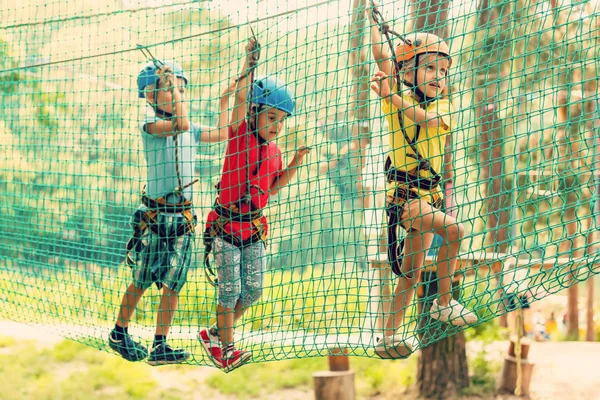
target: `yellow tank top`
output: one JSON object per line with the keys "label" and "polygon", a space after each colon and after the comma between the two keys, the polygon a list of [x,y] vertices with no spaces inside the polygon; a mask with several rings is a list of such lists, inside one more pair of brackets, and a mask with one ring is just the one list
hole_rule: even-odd
{"label": "yellow tank top", "polygon": [[[452,108],[449,99],[441,99],[429,103],[424,111],[434,112],[440,116],[448,129],[441,126],[435,127],[421,127],[416,145],[417,150],[422,157],[427,158],[436,172],[442,175],[446,137],[455,125],[452,116]],[[414,155],[414,151],[406,141],[400,127],[398,116],[398,110],[395,105],[386,99],[382,99],[382,110],[385,114],[390,132],[389,139],[389,156],[393,166],[397,169],[409,172],[413,171],[418,165],[417,160],[407,155]],[[435,190],[431,191],[413,189],[419,196],[431,204],[443,197],[443,193],[439,185]],[[417,126],[413,121],[404,116],[404,125],[407,136],[413,141],[417,132]],[[398,183],[392,182],[387,185],[387,196],[393,196]],[[408,95],[404,94],[401,96],[415,107],[419,107],[418,103]],[[420,177],[431,179],[433,175],[428,171],[420,171]]]}

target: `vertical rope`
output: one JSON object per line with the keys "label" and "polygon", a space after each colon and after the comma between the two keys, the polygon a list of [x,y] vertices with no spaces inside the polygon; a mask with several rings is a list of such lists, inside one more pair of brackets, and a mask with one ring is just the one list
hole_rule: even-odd
{"label": "vertical rope", "polygon": [[523,311],[521,307],[517,310],[517,337],[515,345],[515,352],[517,368],[517,374],[516,387],[514,392],[516,396],[521,396],[522,376],[522,372],[521,349],[521,337],[523,333]]}

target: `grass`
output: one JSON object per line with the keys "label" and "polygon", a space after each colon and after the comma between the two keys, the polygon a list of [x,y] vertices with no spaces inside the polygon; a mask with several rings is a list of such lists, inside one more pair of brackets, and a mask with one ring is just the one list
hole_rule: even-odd
{"label": "grass", "polygon": [[68,340],[64,340],[50,348],[38,348],[33,341],[18,341],[0,335],[0,384],[3,389],[3,399],[80,399],[84,396],[86,400],[99,399],[160,399],[169,398],[169,391],[161,389],[159,382],[154,377],[150,366],[139,363],[129,363],[115,356],[100,352],[90,347]]}
{"label": "grass", "polygon": [[[129,363],[112,354],[108,354],[72,341],[64,340],[51,347],[39,348],[34,341],[20,341],[10,337],[0,336],[0,384],[3,389],[3,399],[81,399],[84,395],[86,400],[99,399],[158,399],[193,398],[195,393],[216,393],[236,399],[260,398],[264,395],[289,389],[312,392],[312,372],[328,369],[326,358],[297,359],[249,365],[227,374],[214,370],[209,371],[184,365],[153,368],[143,363]],[[384,361],[352,357],[350,364],[355,373],[357,392],[362,399],[404,388],[413,383],[416,370],[416,357],[405,361]]]}
{"label": "grass", "polygon": [[[248,365],[227,374],[216,370],[182,365],[154,368],[142,363],[130,363],[118,357],[69,340],[63,340],[49,347],[41,347],[32,341],[24,341],[0,335],[0,384],[3,389],[3,400],[40,399],[81,399],[83,395],[86,400],[105,399],[197,399],[213,397],[231,399],[283,398],[289,389],[312,397],[312,376],[314,372],[328,369],[326,358],[295,359]],[[406,397],[407,390],[416,382],[417,356],[404,360],[382,360],[357,357],[350,357],[350,367],[355,373],[357,399]],[[471,373],[471,386],[463,391],[463,396],[486,396],[493,392],[493,387],[499,368],[499,362],[490,361],[484,348],[468,362]]]}

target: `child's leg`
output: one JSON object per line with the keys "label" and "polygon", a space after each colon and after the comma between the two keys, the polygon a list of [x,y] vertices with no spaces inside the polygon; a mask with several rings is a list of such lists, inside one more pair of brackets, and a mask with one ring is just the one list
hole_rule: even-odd
{"label": "child's leg", "polygon": [[440,298],[440,305],[447,306],[452,297],[450,289],[453,275],[456,265],[458,252],[460,245],[460,241],[464,235],[464,229],[463,225],[457,222],[456,219],[434,208],[423,200],[412,200],[407,206],[408,219],[411,228],[419,232],[426,233],[436,233],[443,238],[443,243],[439,249],[437,259],[438,291]]}
{"label": "child's leg", "polygon": [[386,336],[392,336],[403,323],[406,308],[409,307],[413,300],[414,288],[419,281],[422,272],[421,268],[424,262],[425,256],[435,236],[431,233],[422,233],[414,230],[410,230],[405,238],[404,255],[402,262],[402,271],[405,275],[399,277],[395,290],[391,315],[388,317],[384,334]]}
{"label": "child's leg", "polygon": [[139,361],[145,359],[148,355],[147,348],[140,343],[135,341],[128,333],[128,325],[133,314],[145,290],[144,288],[140,288],[133,283],[131,283],[126,290],[123,296],[115,328],[110,332],[108,340],[110,348],[117,352],[125,359],[129,361]]}
{"label": "child's leg", "polygon": [[155,335],[166,336],[168,335],[174,316],[178,306],[179,293],[170,289],[165,285],[163,285],[163,292],[161,296],[157,317],[157,322]]}
{"label": "child's leg", "polygon": [[215,238],[213,248],[218,278],[218,293],[217,318],[217,325],[222,346],[225,347],[234,342],[235,313],[235,309],[240,298],[241,288],[240,272],[241,254],[240,250],[236,247],[220,238]]}
{"label": "child's leg", "polygon": [[263,242],[257,242],[247,247],[242,251],[241,268],[240,274],[242,287],[241,290],[241,298],[236,307],[235,319],[238,320],[249,307],[261,298],[263,289],[264,274],[266,266],[265,248]]}
{"label": "child's leg", "polygon": [[[193,234],[189,233],[176,238],[174,247],[163,260],[163,268],[166,268],[166,272],[160,271],[160,280],[163,284],[163,289],[158,309],[157,316],[156,335],[166,337],[170,330],[171,325],[178,307],[179,299],[179,294],[187,281],[187,276],[193,254],[192,253],[192,246],[194,238]],[[171,226],[180,226],[183,222],[183,217],[176,217],[176,220],[170,222]]]}
{"label": "child's leg", "polygon": [[147,230],[142,239],[146,244],[140,252],[133,254],[135,263],[132,267],[132,278],[133,282],[129,285],[122,299],[121,305],[117,322],[117,325],[126,328],[145,290],[153,284],[152,270],[152,266],[160,261],[161,255],[160,239]]}
{"label": "child's leg", "polygon": [[439,250],[437,260],[438,289],[439,299],[434,300],[430,312],[431,317],[440,321],[460,326],[477,322],[477,316],[457,302],[452,302],[451,284],[456,265],[460,241],[464,235],[464,227],[452,217],[434,208],[422,200],[411,202],[410,216],[420,215],[412,219],[411,227],[418,232],[439,234],[443,239],[443,243]]}
{"label": "child's leg", "polygon": [[[446,239],[446,248],[439,253],[437,266],[438,276],[443,277],[438,281],[439,293],[445,294],[443,305],[447,305],[451,296],[450,292],[451,278],[448,270],[455,267],[459,243],[456,238],[460,229],[462,233],[462,225],[457,223],[455,219],[434,208],[424,200],[420,199],[411,200],[405,205],[403,213],[398,220],[409,231],[405,240],[405,245],[402,269],[404,276],[400,277],[395,292],[393,311],[386,324],[386,336],[393,335],[402,323],[406,307],[411,303],[414,290],[419,281],[424,260],[434,238],[433,232],[440,234]],[[452,239],[454,243],[449,243],[453,246],[448,246],[448,239]],[[443,256],[443,262],[440,261]]]}
{"label": "child's leg", "polygon": [[126,290],[123,296],[116,324],[117,325],[124,328],[127,328],[133,314],[142,296],[146,289],[138,288],[135,284],[131,283]]}
{"label": "child's leg", "polygon": [[234,313],[234,309],[230,307],[225,307],[219,304],[217,307],[217,325],[219,329],[219,335],[221,342],[222,346],[225,347],[234,342],[234,332],[235,324]]}
{"label": "child's leg", "polygon": [[441,212],[437,211],[436,222],[434,225],[435,232],[443,238],[443,242],[438,251],[437,262],[439,304],[442,306],[447,306],[452,298],[451,286],[452,282],[452,277],[455,271],[457,262],[457,258],[460,247],[460,242],[464,236],[464,227],[461,223],[457,223],[456,219]]}

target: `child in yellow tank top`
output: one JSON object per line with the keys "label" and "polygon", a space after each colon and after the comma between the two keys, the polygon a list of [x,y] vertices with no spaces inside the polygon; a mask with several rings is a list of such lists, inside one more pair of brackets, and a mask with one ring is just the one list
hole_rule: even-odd
{"label": "child in yellow tank top", "polygon": [[[412,303],[415,286],[420,282],[425,257],[437,233],[443,240],[437,256],[438,298],[434,299],[430,312],[431,317],[442,322],[460,326],[475,323],[477,316],[452,298],[451,286],[461,240],[464,235],[464,226],[453,217],[440,210],[442,195],[440,184],[446,137],[455,126],[451,116],[451,106],[447,95],[448,75],[452,62],[448,45],[440,38],[432,34],[418,33],[404,36],[393,52],[391,40],[382,38],[379,22],[374,19],[374,6],[367,11],[371,22],[372,52],[379,68],[371,80],[371,88],[382,100],[382,108],[388,122],[390,149],[386,166],[386,176],[388,180],[387,202],[388,226],[388,257],[393,271],[398,277],[392,308],[385,324],[383,338],[377,338],[376,351],[383,358],[406,358],[419,346],[415,336],[407,338],[396,333],[403,323],[405,311]],[[398,241],[397,232],[400,226],[408,232],[404,240]],[[408,89],[405,94],[397,90],[403,83]]]}

